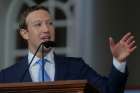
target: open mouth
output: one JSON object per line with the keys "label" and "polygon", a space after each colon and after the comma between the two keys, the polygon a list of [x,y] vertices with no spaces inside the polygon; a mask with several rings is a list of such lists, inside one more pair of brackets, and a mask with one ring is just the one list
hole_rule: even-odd
{"label": "open mouth", "polygon": [[48,36],[44,36],[42,37],[41,38],[42,43],[43,42],[50,41],[50,37]]}

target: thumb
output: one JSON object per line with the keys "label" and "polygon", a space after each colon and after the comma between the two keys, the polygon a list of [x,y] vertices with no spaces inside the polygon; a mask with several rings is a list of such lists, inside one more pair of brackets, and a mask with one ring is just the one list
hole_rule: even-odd
{"label": "thumb", "polygon": [[112,49],[115,45],[115,43],[112,37],[109,37],[109,44],[111,49],[112,51]]}

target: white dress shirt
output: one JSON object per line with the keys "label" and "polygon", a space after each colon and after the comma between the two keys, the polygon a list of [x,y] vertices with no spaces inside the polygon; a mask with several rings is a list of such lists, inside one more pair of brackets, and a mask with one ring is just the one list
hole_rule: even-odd
{"label": "white dress shirt", "polygon": [[117,70],[118,70],[123,73],[125,73],[126,63],[127,62],[119,62],[114,56],[113,58],[113,64]]}
{"label": "white dress shirt", "polygon": [[[45,59],[47,59],[49,61],[45,63],[45,70],[49,76],[50,77],[50,81],[54,81],[55,70],[55,66],[54,59],[53,48],[50,52],[49,50],[49,53],[46,54],[44,58]],[[39,77],[38,73],[39,65],[36,64],[37,61],[41,59],[40,58],[39,59],[36,55],[35,58],[34,58],[30,67],[29,70],[31,77],[32,81],[35,82],[40,82],[38,79],[38,75]],[[32,54],[29,50],[28,57],[28,61],[29,63],[34,55],[33,54],[33,52]]]}
{"label": "white dress shirt", "polygon": [[[55,66],[53,48],[49,53],[48,52],[44,58],[48,60],[50,62],[46,62],[45,66],[45,70],[46,70],[49,76],[51,81],[54,81],[55,71]],[[29,69],[30,74],[33,82],[39,82],[38,77],[38,69],[39,69],[38,65],[35,64],[35,62],[36,62],[41,59],[37,57],[35,57]],[[113,57],[113,64],[115,68],[119,71],[123,73],[125,73],[126,62],[122,62],[122,63],[117,60]],[[32,54],[29,50],[28,57],[28,62],[30,62],[33,56],[33,52]]]}

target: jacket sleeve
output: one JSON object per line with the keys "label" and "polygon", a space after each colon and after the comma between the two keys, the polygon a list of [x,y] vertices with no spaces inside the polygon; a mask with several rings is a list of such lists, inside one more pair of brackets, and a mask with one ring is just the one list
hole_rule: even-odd
{"label": "jacket sleeve", "polygon": [[80,76],[85,79],[87,79],[90,84],[94,86],[102,93],[123,93],[124,91],[125,86],[127,79],[127,73],[122,73],[116,69],[112,64],[112,67],[110,73],[108,76],[109,77],[106,77],[102,76],[95,71],[95,70],[90,67],[81,59],[80,65],[81,64],[80,66],[79,66],[81,70],[80,69],[81,73],[80,71],[81,75]]}

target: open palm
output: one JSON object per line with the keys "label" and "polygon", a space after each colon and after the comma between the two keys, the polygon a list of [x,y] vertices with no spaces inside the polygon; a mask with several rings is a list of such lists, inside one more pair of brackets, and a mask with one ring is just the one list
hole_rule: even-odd
{"label": "open palm", "polygon": [[113,39],[112,38],[111,36],[109,39],[110,43],[110,47],[112,54],[118,61],[122,62],[126,60],[126,59],[136,48],[134,37],[130,32],[126,34],[125,34],[119,42],[115,43]]}

